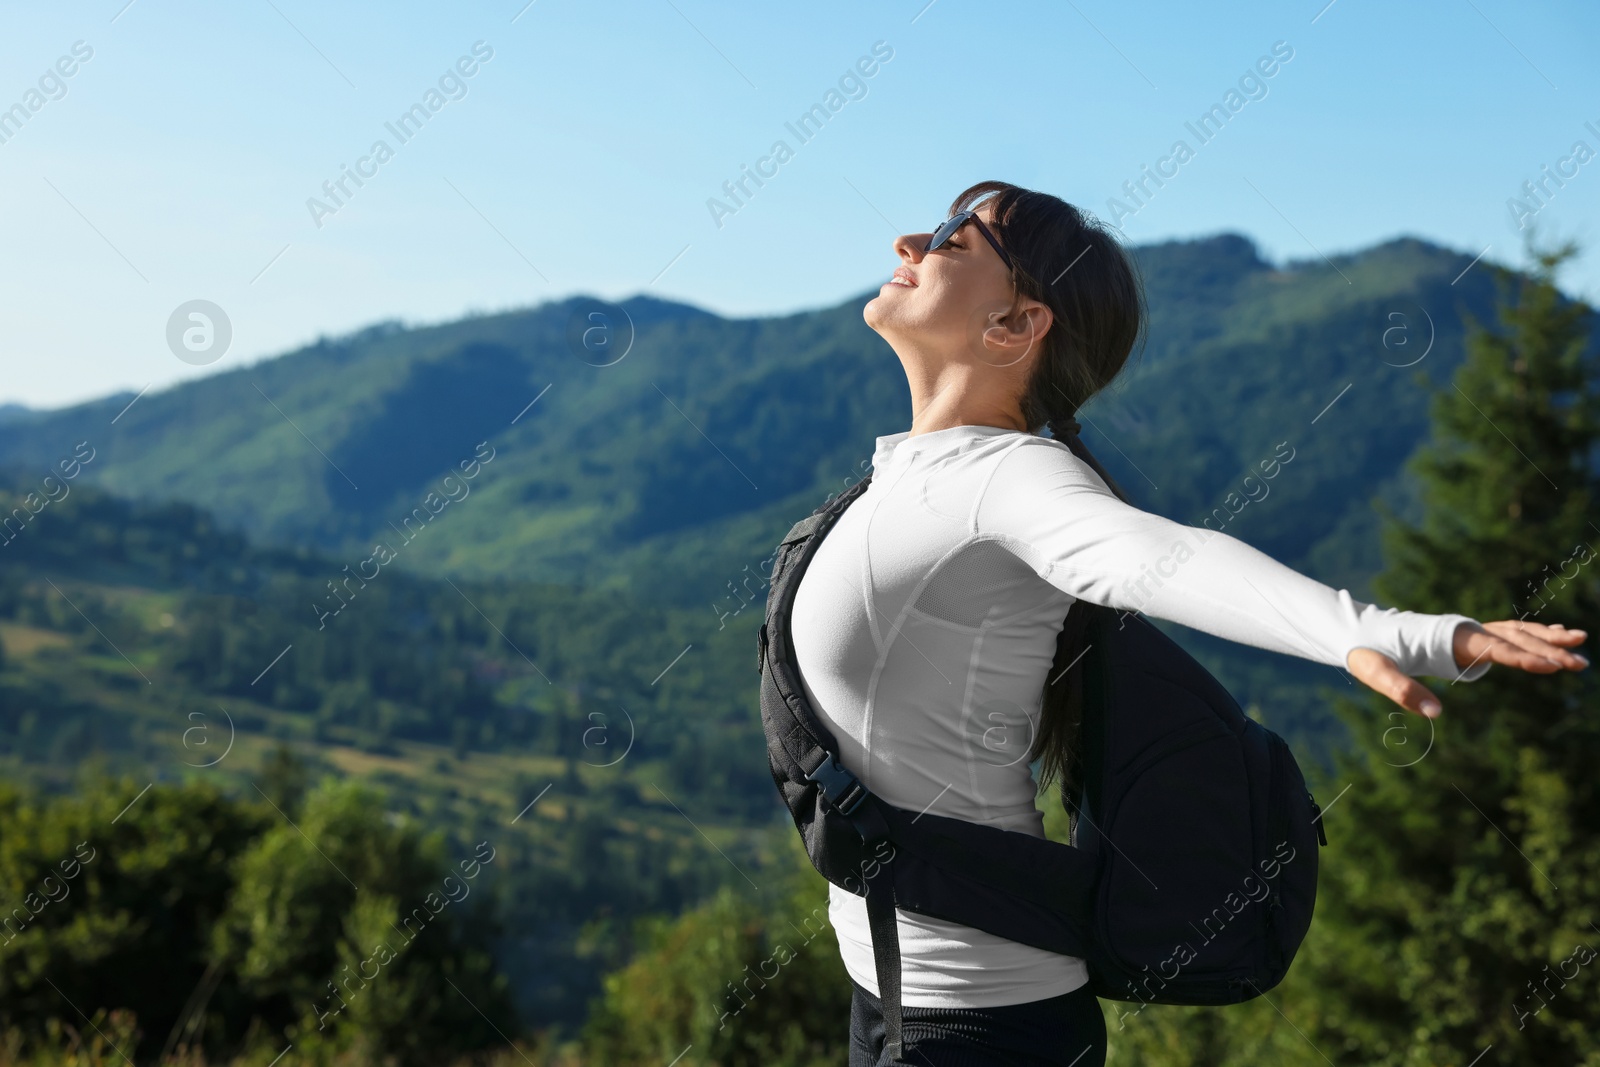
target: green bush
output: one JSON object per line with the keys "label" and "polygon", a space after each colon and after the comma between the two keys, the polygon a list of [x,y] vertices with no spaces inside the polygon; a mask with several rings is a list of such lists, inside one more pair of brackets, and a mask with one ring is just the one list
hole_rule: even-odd
{"label": "green bush", "polygon": [[487,904],[497,854],[492,842],[458,846],[385,814],[379,793],[349,784],[324,783],[290,812],[265,801],[232,800],[211,786],[90,783],[81,795],[34,799],[8,788],[0,796],[0,1026],[7,1063],[101,1063],[95,1043],[115,1045],[117,1056],[152,1062],[169,1054],[268,1062],[292,1042],[300,1063],[433,1065],[465,1052],[498,1046],[516,1028],[505,984],[487,951],[494,933]]}
{"label": "green bush", "polygon": [[680,1067],[715,1064],[721,1067],[833,1067],[847,1059],[851,988],[828,917],[828,884],[805,864],[796,836],[790,853],[800,856],[770,906],[751,888],[725,888],[708,902],[672,920],[647,920],[640,931],[641,950],[628,965],[607,977],[586,1029],[584,1063],[593,1067],[659,1066],[676,1059]]}

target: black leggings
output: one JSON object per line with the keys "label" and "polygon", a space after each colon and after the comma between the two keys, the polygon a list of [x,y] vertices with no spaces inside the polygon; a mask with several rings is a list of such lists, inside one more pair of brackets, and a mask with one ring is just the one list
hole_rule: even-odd
{"label": "black leggings", "polygon": [[[1086,985],[1067,994],[1032,1002],[989,1008],[903,1008],[903,1062],[916,1067],[1101,1067],[1106,1057],[1106,1029],[1100,1005]],[[885,1033],[879,998],[853,981],[849,1067],[881,1067],[890,1063],[884,1052]]]}

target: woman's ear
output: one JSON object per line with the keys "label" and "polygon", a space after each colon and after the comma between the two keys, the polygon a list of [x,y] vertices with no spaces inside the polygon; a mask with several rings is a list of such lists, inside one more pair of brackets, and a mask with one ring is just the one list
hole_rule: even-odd
{"label": "woman's ear", "polygon": [[1044,336],[1054,318],[1048,306],[1033,300],[1026,300],[1021,307],[1011,313],[989,312],[989,322],[981,331],[982,353],[986,364],[997,368],[1015,366],[1041,350]]}
{"label": "woman's ear", "polygon": [[1045,336],[1053,323],[1055,317],[1050,307],[1042,302],[1034,300],[1027,300],[1023,309],[1023,313],[1029,316],[1033,324],[1033,334],[1041,345]]}
{"label": "woman's ear", "polygon": [[1022,351],[1018,358],[1019,363],[1027,362],[1037,358],[1043,358],[1045,339],[1054,319],[1053,313],[1049,307],[1041,302],[1028,299],[1018,315],[1027,319],[1027,326],[1019,328],[1018,333],[1024,338]]}
{"label": "woman's ear", "polygon": [[985,365],[995,369],[1011,367],[1024,360],[1032,346],[1031,323],[1026,316],[1020,315],[1003,322],[999,317],[1001,313],[995,312],[980,334],[980,355]]}

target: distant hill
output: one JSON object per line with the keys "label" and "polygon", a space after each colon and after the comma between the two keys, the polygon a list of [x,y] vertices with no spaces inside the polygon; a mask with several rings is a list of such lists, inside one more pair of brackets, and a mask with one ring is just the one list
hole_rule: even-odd
{"label": "distant hill", "polygon": [[[897,359],[860,320],[865,293],[833,308],[776,318],[732,319],[642,296],[621,302],[637,333],[629,352],[612,366],[576,342],[599,302],[580,298],[415,330],[387,324],[138,399],[122,394],[52,412],[0,411],[0,465],[42,469],[86,439],[97,452],[84,477],[123,496],[190,500],[256,541],[363,554],[485,439],[498,457],[470,495],[409,551],[403,565],[449,575],[631,585],[686,603],[710,603],[741,568],[764,557],[772,539],[870,457],[874,437],[909,425],[909,400]],[[1487,314],[1493,292],[1482,270],[1449,285],[1470,259],[1419,241],[1402,239],[1338,261],[1338,273],[1320,260],[1274,270],[1242,236],[1225,236],[1138,248],[1152,307],[1150,344],[1118,394],[1088,405],[1086,439],[1147,508],[1196,522],[1278,441],[1293,440],[1294,476],[1273,487],[1280,500],[1250,517],[1248,535],[1264,549],[1305,560],[1329,531],[1360,521],[1368,496],[1392,477],[1425,430],[1425,399],[1381,342],[1392,311],[1410,315],[1419,352],[1425,307],[1439,334],[1423,368],[1436,376],[1456,364],[1462,310]],[[1352,390],[1313,428],[1312,419],[1348,384]]]}
{"label": "distant hill", "polygon": [[[909,397],[896,356],[861,320],[864,293],[832,308],[772,318],[733,319],[639,295],[612,308],[585,297],[414,330],[389,323],[137,399],[126,393],[60,410],[0,416],[0,464],[37,477],[84,440],[96,453],[80,477],[124,497],[191,501],[260,543],[315,549],[353,567],[419,507],[442,510],[396,565],[451,578],[527,580],[625,592],[703,611],[709,625],[759,591],[758,566],[782,531],[861,471],[877,437],[909,426]],[[1085,439],[1141,506],[1191,524],[1232,502],[1223,529],[1324,581],[1362,596],[1379,563],[1371,498],[1384,494],[1403,513],[1409,496],[1398,472],[1427,432],[1427,398],[1416,373],[1442,384],[1461,359],[1462,316],[1491,317],[1494,293],[1488,269],[1463,272],[1471,257],[1407,238],[1352,255],[1273,267],[1245,237],[1227,235],[1137,248],[1151,307],[1150,343],[1120,383],[1084,409]],[[1261,673],[1252,696],[1310,666],[1198,640],[1196,647]],[[1284,442],[1294,457],[1271,483],[1243,481]],[[484,443],[493,458],[468,485],[442,481]]]}

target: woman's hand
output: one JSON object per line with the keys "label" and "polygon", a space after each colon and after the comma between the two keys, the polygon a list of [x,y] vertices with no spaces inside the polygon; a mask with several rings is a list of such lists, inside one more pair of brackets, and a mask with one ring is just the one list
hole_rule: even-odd
{"label": "woman's hand", "polygon": [[[1457,626],[1453,636],[1453,652],[1457,666],[1463,670],[1486,661],[1545,675],[1560,670],[1582,670],[1590,665],[1587,659],[1566,649],[1586,641],[1586,631],[1520,620],[1486,622],[1477,627],[1464,623]],[[1393,659],[1370,648],[1356,648],[1349,653],[1347,667],[1359,681],[1409,710],[1433,719],[1442,709],[1433,693],[1419,682],[1400,671]]]}

